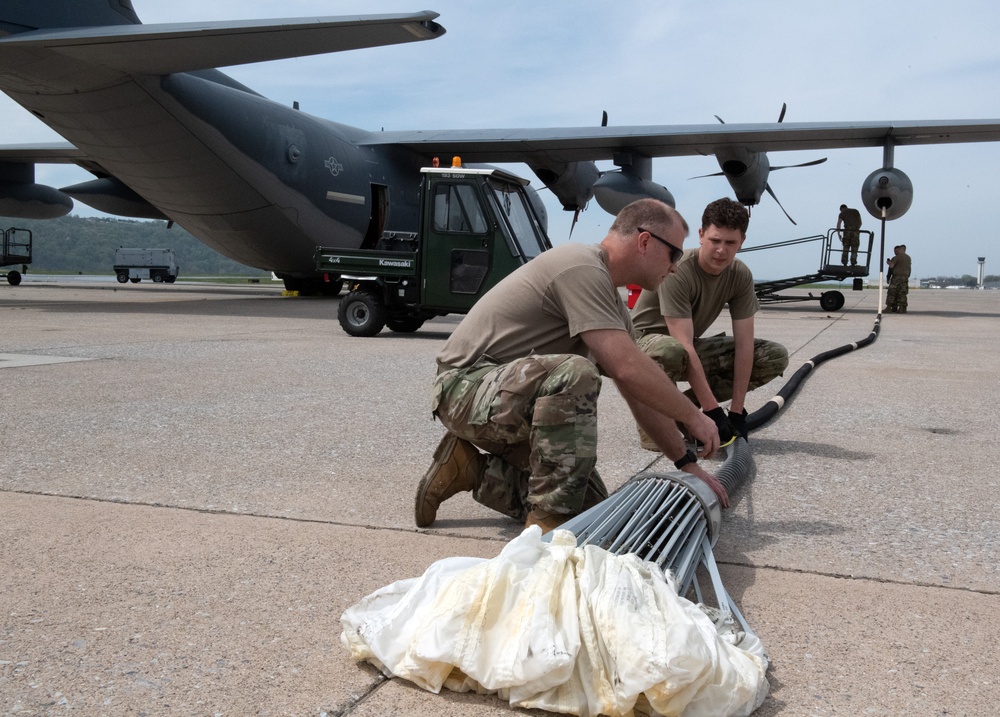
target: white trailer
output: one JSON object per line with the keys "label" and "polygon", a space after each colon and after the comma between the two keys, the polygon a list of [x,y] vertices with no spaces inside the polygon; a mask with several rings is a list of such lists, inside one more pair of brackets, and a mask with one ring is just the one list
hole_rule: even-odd
{"label": "white trailer", "polygon": [[163,282],[172,283],[176,280],[179,271],[174,254],[173,249],[156,249],[128,248],[123,247],[116,250],[114,269],[118,282],[123,283],[130,282],[137,283],[145,278],[157,283]]}

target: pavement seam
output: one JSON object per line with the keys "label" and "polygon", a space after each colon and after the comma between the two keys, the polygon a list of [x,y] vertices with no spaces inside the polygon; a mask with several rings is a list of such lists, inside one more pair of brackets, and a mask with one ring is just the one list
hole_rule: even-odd
{"label": "pavement seam", "polygon": [[[280,520],[298,523],[324,525],[339,527],[409,533],[439,537],[457,538],[476,541],[505,543],[510,541],[502,537],[464,535],[460,533],[348,523],[312,518],[303,518],[246,512],[236,513],[230,511],[188,507],[152,502],[136,502],[112,499],[31,491],[5,490],[0,489],[0,493],[52,497],[90,502],[169,509],[203,514]],[[772,570],[778,572],[875,583],[905,587],[931,588],[989,596],[999,596],[1000,591],[937,584],[917,581],[909,582],[871,576],[856,576],[852,574],[822,572],[764,564],[756,564],[740,562],[717,561],[718,565],[743,568]]]}
{"label": "pavement seam", "polygon": [[358,707],[373,695],[384,685],[391,680],[381,673],[372,685],[362,694],[351,700],[347,705],[342,708],[326,713],[327,717],[345,717],[353,713],[357,707]]}
{"label": "pavement seam", "polygon": [[222,509],[216,509],[182,506],[167,503],[134,501],[119,499],[35,491],[0,489],[0,494],[7,493],[16,495],[50,497],[71,500],[127,506],[134,506],[184,511],[201,514],[278,520],[298,523],[323,525],[370,530],[379,530],[442,537],[457,538],[485,542],[509,542],[508,538],[493,536],[477,536],[445,531],[435,531],[424,529],[351,523],[315,518],[308,518],[251,512],[235,512]]}
{"label": "pavement seam", "polygon": [[718,566],[725,566],[745,568],[756,570],[772,570],[776,572],[840,579],[863,582],[867,582],[904,587],[930,588],[988,596],[1000,596],[1000,591],[956,586],[949,586],[932,583],[913,581],[909,582],[873,576],[858,576],[851,574],[821,572],[794,568],[787,568],[773,565],[736,562],[717,561]]}

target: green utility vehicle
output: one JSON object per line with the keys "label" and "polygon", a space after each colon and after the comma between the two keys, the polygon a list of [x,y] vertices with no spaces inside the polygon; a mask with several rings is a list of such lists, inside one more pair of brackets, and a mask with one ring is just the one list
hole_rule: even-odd
{"label": "green utility vehicle", "polygon": [[466,314],[476,301],[502,278],[551,246],[528,193],[527,181],[498,169],[451,168],[422,168],[420,232],[384,231],[374,249],[317,248],[316,263],[328,281],[343,281],[349,290],[339,303],[338,318],[343,330],[353,336],[375,336],[386,326],[397,332],[414,332],[429,318],[455,313]]}

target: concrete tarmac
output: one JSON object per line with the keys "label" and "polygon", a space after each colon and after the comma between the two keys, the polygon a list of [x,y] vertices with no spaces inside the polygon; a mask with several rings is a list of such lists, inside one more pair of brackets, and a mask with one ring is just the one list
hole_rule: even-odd
{"label": "concrete tarmac", "polygon": [[[443,431],[427,408],[435,355],[459,317],[436,318],[411,336],[384,332],[372,340],[347,337],[336,322],[336,300],[283,297],[275,286],[113,285],[52,281],[0,287],[0,715],[503,715],[514,711],[496,697],[448,693],[435,695],[351,661],[339,640],[342,610],[383,585],[420,574],[436,559],[457,555],[493,557],[522,527],[460,495],[444,504],[433,527],[419,531],[413,524],[413,492]],[[725,583],[770,655],[770,695],[756,714],[769,716],[876,715],[975,716],[993,714],[1000,703],[1000,510],[997,499],[1000,292],[914,290],[907,315],[886,314],[876,343],[819,366],[779,417],[750,436],[757,474],[726,512],[716,552]],[[875,323],[877,292],[847,292],[845,310],[827,314],[814,302],[765,306],[756,318],[757,334],[786,344],[792,357],[786,378],[813,355],[866,337]],[[600,404],[599,469],[612,490],[658,458],[640,448],[627,407],[607,381]],[[778,391],[781,379],[750,395],[751,412]]]}

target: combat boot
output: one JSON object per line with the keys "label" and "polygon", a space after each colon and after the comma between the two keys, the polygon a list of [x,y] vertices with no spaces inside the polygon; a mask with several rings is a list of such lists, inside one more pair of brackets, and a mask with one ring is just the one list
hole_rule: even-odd
{"label": "combat boot", "polygon": [[419,483],[415,503],[415,522],[418,527],[428,527],[434,522],[439,504],[458,493],[473,490],[484,470],[485,458],[472,444],[450,433],[446,433],[435,452],[432,465]]}
{"label": "combat boot", "polygon": [[644,431],[642,427],[637,425],[637,429],[640,441],[640,444],[643,449],[659,453],[660,449],[650,436]]}
{"label": "combat boot", "polygon": [[545,511],[537,507],[532,507],[527,516],[525,524],[525,529],[537,524],[540,527],[543,534],[547,533],[563,524],[573,516],[566,514]]}

